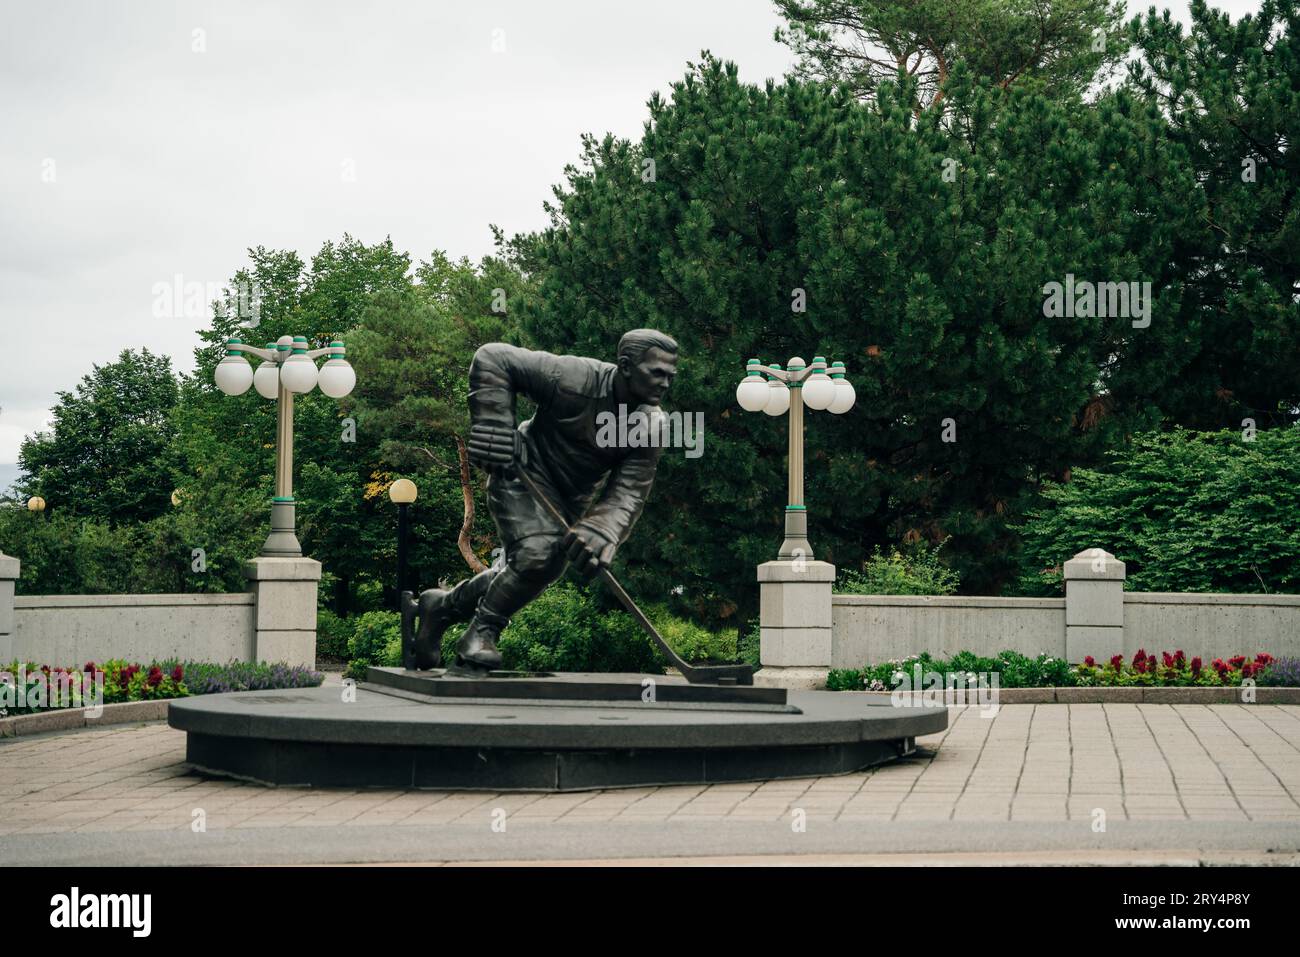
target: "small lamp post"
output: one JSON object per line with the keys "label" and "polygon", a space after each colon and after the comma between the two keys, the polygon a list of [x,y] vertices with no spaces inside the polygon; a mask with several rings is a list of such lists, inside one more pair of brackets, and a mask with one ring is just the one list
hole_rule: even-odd
{"label": "small lamp post", "polygon": [[389,498],[398,506],[397,575],[394,606],[400,608],[400,598],[407,582],[409,523],[408,511],[410,504],[416,500],[418,493],[417,487],[411,480],[402,478],[395,481],[389,486]]}
{"label": "small lamp post", "polygon": [[[308,393],[319,384],[323,393],[332,398],[341,398],[351,393],[356,381],[355,372],[346,360],[344,344],[336,340],[327,348],[309,350],[306,337],[285,336],[263,348],[246,345],[236,338],[227,341],[227,355],[218,363],[214,375],[215,384],[228,395],[241,395],[254,385],[263,397],[277,399],[276,474],[270,533],[261,554],[266,557],[300,557],[302,553],[295,531],[295,503],[292,490],[293,446],[293,397],[295,393]],[[255,372],[243,354],[249,353],[263,360]],[[325,355],[331,357],[318,369],[314,360]]]}
{"label": "small lamp post", "polygon": [[801,357],[790,358],[784,371],[779,364],[765,365],[755,358],[747,362],[746,376],[736,389],[737,401],[744,410],[776,416],[787,413],[789,417],[788,462],[789,492],[785,515],[785,536],[778,559],[812,559],[813,553],[807,538],[807,511],[804,501],[804,408],[838,414],[849,412],[855,401],[855,391],[847,379],[844,364],[836,361],[828,366],[824,357],[818,356],[807,367]]}
{"label": "small lamp post", "polygon": [[43,497],[37,496],[32,496],[27,503],[27,509],[43,518],[46,506],[46,502]]}

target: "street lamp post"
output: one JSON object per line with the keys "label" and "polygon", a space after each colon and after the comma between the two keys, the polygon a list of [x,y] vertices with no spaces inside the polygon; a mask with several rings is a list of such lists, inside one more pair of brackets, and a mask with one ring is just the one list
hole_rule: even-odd
{"label": "street lamp post", "polygon": [[44,498],[39,496],[32,496],[28,501],[26,505],[27,509],[43,518],[46,506],[46,502]]}
{"label": "street lamp post", "polygon": [[397,573],[394,606],[400,609],[400,596],[406,588],[408,576],[409,520],[408,512],[410,504],[416,500],[418,489],[412,481],[402,478],[392,483],[389,488],[389,497],[398,507]]}
{"label": "street lamp post", "polygon": [[791,358],[783,370],[779,364],[765,365],[755,358],[747,362],[747,374],[736,390],[737,401],[744,410],[776,416],[788,413],[788,500],[785,512],[785,537],[778,556],[780,560],[796,559],[811,560],[813,555],[807,536],[807,510],[804,501],[804,408],[842,415],[851,409],[855,400],[854,387],[848,382],[843,362],[834,362],[828,366],[825,358],[818,356],[807,367],[801,357]]}
{"label": "street lamp post", "polygon": [[[227,354],[217,365],[214,376],[217,387],[229,395],[241,395],[253,385],[264,398],[277,400],[276,466],[275,493],[272,502],[271,532],[261,552],[264,557],[301,557],[302,553],[295,531],[295,502],[292,489],[293,449],[293,397],[295,393],[306,394],[319,384],[322,392],[332,398],[342,398],[351,392],[356,380],[355,372],[347,361],[343,342],[335,341],[327,348],[309,350],[307,338],[286,336],[262,349],[247,345],[236,339],[227,340]],[[255,372],[245,357],[245,352],[263,360]],[[331,357],[318,370],[314,360],[325,355]]]}

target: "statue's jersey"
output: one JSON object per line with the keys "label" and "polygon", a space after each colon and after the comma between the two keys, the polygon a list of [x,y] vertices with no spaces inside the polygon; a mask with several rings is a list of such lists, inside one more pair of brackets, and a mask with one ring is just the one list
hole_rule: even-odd
{"label": "statue's jersey", "polygon": [[[519,427],[526,447],[524,468],[548,491],[557,496],[569,516],[617,543],[625,541],[641,512],[650,491],[661,450],[657,442],[640,447],[603,446],[597,439],[600,413],[620,414],[613,387],[617,366],[588,357],[564,356],[524,349],[504,343],[488,343],[477,350],[469,370],[469,403],[471,423],[514,429],[516,421],[516,395],[524,394],[538,405],[535,415]],[[529,512],[518,489],[508,491],[494,478],[489,484],[495,516],[503,537],[509,539],[553,529],[530,530],[531,519],[522,514],[497,515],[498,507],[513,513]],[[636,409],[656,421],[658,408],[642,405]]]}

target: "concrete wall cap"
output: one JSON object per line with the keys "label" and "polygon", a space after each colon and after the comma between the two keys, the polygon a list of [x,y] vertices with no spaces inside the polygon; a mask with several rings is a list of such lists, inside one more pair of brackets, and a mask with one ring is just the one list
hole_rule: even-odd
{"label": "concrete wall cap", "polygon": [[322,568],[321,563],[313,559],[302,558],[260,557],[245,563],[244,574],[246,578],[257,581],[266,580],[297,581],[320,581]]}
{"label": "concrete wall cap", "polygon": [[757,566],[757,581],[762,582],[834,582],[836,571],[834,564],[813,560],[778,560],[763,563]]}
{"label": "concrete wall cap", "polygon": [[255,598],[250,592],[232,593],[139,594],[18,596],[14,600],[15,608],[25,609],[76,608],[121,608],[166,606],[189,607],[207,607],[229,605],[253,605]]}
{"label": "concrete wall cap", "polygon": [[1031,598],[988,596],[940,596],[847,594],[837,593],[832,596],[833,605],[889,607],[929,607],[947,609],[969,608],[986,609],[1062,609],[1066,606],[1064,598]]}
{"label": "concrete wall cap", "polygon": [[1124,592],[1125,603],[1144,604],[1212,605],[1244,605],[1270,607],[1289,607],[1300,606],[1300,595],[1286,594],[1185,593],[1130,592]]}
{"label": "concrete wall cap", "polygon": [[0,553],[0,579],[16,579],[20,577],[20,559]]}
{"label": "concrete wall cap", "polygon": [[1113,555],[1100,548],[1092,548],[1082,551],[1064,563],[1063,573],[1066,580],[1124,580],[1126,576],[1124,563],[1120,561]]}

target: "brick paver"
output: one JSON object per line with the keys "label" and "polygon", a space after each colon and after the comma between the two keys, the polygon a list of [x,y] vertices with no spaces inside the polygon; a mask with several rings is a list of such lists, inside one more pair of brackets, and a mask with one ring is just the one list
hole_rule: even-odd
{"label": "brick paver", "polygon": [[489,820],[493,815],[534,825],[621,822],[773,822],[796,818],[850,822],[931,821],[1075,822],[1106,821],[1300,821],[1300,706],[1236,705],[1003,705],[992,718],[975,708],[952,708],[947,732],[918,740],[918,755],[866,772],[834,777],[709,786],[665,787],[564,794],[277,788],[200,777],[184,765],[184,734],[161,723],[32,736],[0,742],[0,859],[6,834],[187,830],[200,814],[208,830],[389,825],[399,828]]}

